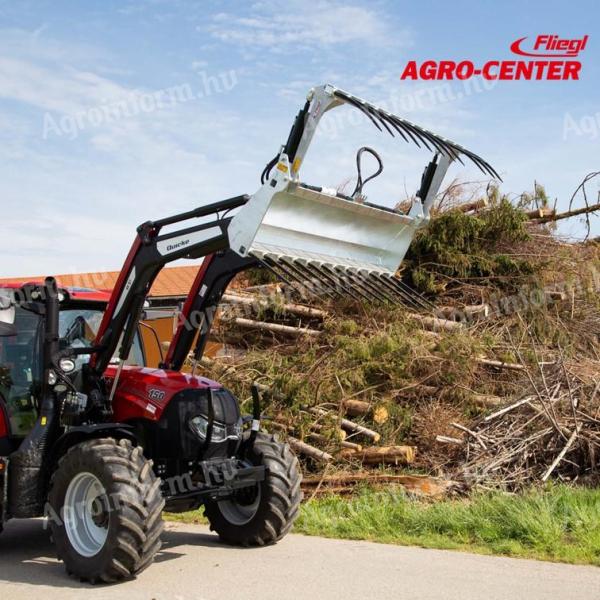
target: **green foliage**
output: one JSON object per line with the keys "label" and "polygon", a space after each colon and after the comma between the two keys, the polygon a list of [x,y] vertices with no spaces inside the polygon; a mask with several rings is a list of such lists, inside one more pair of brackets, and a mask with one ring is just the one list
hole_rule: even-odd
{"label": "green foliage", "polygon": [[441,214],[432,220],[428,227],[418,233],[406,256],[407,273],[413,285],[422,292],[435,293],[450,281],[470,279],[497,279],[502,282],[510,279],[511,284],[515,284],[515,278],[532,273],[534,269],[531,263],[511,255],[511,250],[515,245],[529,239],[525,224],[527,220],[525,213],[511,204],[507,199],[503,198],[489,209],[476,216],[466,214],[457,210],[451,210]]}
{"label": "green foliage", "polygon": [[600,490],[578,488],[556,485],[543,490],[537,489],[518,495],[495,492],[475,494],[469,499],[449,499],[433,503],[411,499],[400,489],[392,488],[382,491],[365,488],[357,495],[348,500],[334,495],[313,500],[304,505],[295,530],[303,534],[352,539],[363,539],[386,543],[411,544],[435,548],[444,548],[566,562],[600,565]]}
{"label": "green foliage", "polygon": [[337,324],[338,330],[342,334],[351,336],[356,334],[359,330],[359,327],[356,321],[351,319],[346,319],[341,321]]}
{"label": "green foliage", "polygon": [[248,281],[249,286],[261,285],[275,283],[279,281],[275,274],[271,271],[265,268],[261,268],[257,267],[257,268],[248,269],[246,272],[246,277]]}
{"label": "green foliage", "polygon": [[528,209],[536,207],[539,208],[544,208],[548,207],[549,201],[544,186],[536,182],[534,188],[533,192],[525,192],[521,194],[518,204],[518,208]]}

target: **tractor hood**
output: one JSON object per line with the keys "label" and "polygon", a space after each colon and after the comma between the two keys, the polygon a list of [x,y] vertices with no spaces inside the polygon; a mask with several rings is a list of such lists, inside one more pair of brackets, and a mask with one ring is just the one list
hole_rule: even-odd
{"label": "tractor hood", "polygon": [[[173,396],[184,390],[203,389],[222,389],[221,385],[207,378],[174,371],[133,366],[123,366],[113,402],[114,417],[116,421],[126,421],[140,418],[158,421]],[[105,372],[105,378],[108,386],[112,385],[117,370],[116,366],[111,365]]]}

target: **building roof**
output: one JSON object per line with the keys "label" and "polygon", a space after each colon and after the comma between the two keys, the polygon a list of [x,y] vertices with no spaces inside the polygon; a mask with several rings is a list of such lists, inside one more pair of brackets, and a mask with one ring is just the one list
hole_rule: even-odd
{"label": "building roof", "polygon": [[[199,265],[164,268],[158,275],[151,289],[149,296],[154,298],[169,297],[185,297],[188,293],[199,268]],[[110,271],[108,272],[96,272],[73,274],[63,274],[55,275],[58,285],[67,288],[83,288],[99,290],[112,291],[120,271]],[[0,285],[10,283],[25,283],[44,280],[45,276],[0,278]]]}

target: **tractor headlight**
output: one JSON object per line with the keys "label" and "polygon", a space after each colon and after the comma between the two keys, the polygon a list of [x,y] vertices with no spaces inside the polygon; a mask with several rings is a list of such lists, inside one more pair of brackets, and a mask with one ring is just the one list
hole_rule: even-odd
{"label": "tractor headlight", "polygon": [[[189,419],[189,426],[192,432],[203,441],[206,440],[208,429],[208,421],[202,414]],[[217,443],[226,441],[230,437],[234,436],[227,436],[227,430],[225,426],[217,422],[213,421],[211,437],[211,442]]]}
{"label": "tractor headlight", "polygon": [[72,372],[76,369],[76,365],[75,361],[69,358],[61,358],[59,361],[59,366],[61,370],[62,371],[67,374],[71,373]]}

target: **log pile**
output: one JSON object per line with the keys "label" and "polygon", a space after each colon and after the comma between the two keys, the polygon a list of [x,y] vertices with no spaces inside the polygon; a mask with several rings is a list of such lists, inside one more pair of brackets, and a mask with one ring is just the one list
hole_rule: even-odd
{"label": "log pile", "polygon": [[[563,471],[571,453],[579,451],[584,443],[590,448],[598,441],[584,424],[595,426],[596,422],[582,415],[574,423],[568,412],[562,416],[559,427],[553,420],[556,409],[563,407],[566,396],[564,392],[550,399],[541,395],[524,397],[515,402],[497,395],[476,393],[470,394],[470,402],[481,409],[492,413],[474,425],[451,422],[455,434],[438,434],[435,439],[439,445],[451,445],[465,454],[464,470],[454,477],[472,483],[488,483],[492,480],[507,486],[537,478],[546,479],[556,470]],[[364,400],[353,396],[341,399],[337,407],[305,407],[313,420],[307,431],[299,432],[293,424],[275,419],[267,424],[267,428],[275,431],[285,438],[296,453],[315,466],[331,464],[358,464],[366,468],[385,465],[395,467],[413,464],[416,458],[416,447],[411,445],[380,445],[381,434],[364,423],[370,421],[374,427],[385,425],[389,418],[389,410],[385,403]],[[244,317],[230,316],[223,319],[224,328],[256,331],[263,334],[293,339],[305,336],[316,339],[323,334],[322,323],[328,315],[326,311],[308,306],[279,302],[286,324],[279,322],[277,314],[270,313],[270,321],[259,320],[250,315]],[[490,308],[486,303],[460,308],[441,306],[434,316],[408,313],[408,318],[412,319],[437,338],[492,318]],[[479,356],[472,359],[479,368],[499,372],[527,373],[527,365]],[[242,305],[264,310],[273,304],[247,291],[225,296],[224,300],[234,306]],[[443,391],[435,386],[418,384],[404,393],[404,398],[419,397],[435,398]],[[357,478],[347,476],[329,480],[319,487],[319,491],[341,491]],[[416,487],[421,480],[399,475],[398,484]],[[290,314],[299,319],[309,319],[313,328],[305,327],[301,322],[293,326],[288,324]],[[547,292],[548,300],[554,302],[565,301],[565,292]],[[277,393],[262,384],[261,391],[267,394]],[[533,450],[545,447],[543,459]],[[315,492],[315,487],[307,483],[307,492]],[[514,427],[515,415],[519,415],[518,426]],[[433,495],[442,489],[436,483]],[[506,415],[510,415],[510,426],[506,425]],[[269,292],[279,294],[278,288]]]}

